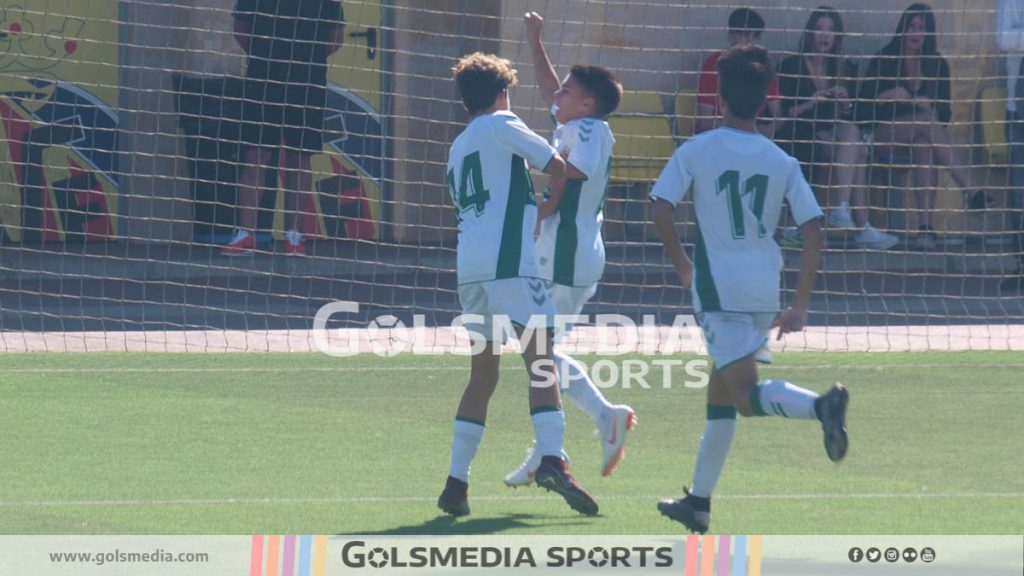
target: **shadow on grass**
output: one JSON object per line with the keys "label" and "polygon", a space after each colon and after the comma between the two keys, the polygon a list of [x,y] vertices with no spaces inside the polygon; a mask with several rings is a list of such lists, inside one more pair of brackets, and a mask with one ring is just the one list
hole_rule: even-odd
{"label": "shadow on grass", "polygon": [[343,535],[437,535],[460,534],[494,534],[517,528],[537,528],[538,524],[530,522],[535,519],[544,519],[543,526],[547,528],[557,525],[583,525],[587,522],[582,518],[566,521],[552,523],[550,517],[527,514],[510,513],[497,517],[481,517],[457,519],[446,515],[442,515],[417,525],[405,526],[376,531],[354,531]]}

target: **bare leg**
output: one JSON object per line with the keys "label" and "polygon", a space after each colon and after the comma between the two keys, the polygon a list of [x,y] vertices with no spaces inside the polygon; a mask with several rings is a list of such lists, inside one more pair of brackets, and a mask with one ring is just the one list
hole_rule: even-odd
{"label": "bare leg", "polygon": [[931,212],[935,204],[937,180],[937,173],[934,164],[934,148],[926,141],[915,141],[912,150],[912,156],[914,167],[915,197],[919,213],[918,219],[919,227],[931,228]]}
{"label": "bare leg", "polygon": [[494,392],[499,379],[500,355],[497,351],[494,342],[488,342],[484,350],[472,357],[470,379],[464,392],[457,413],[458,417],[479,422],[485,422],[490,399]]}
{"label": "bare leg", "polygon": [[313,177],[311,166],[312,155],[292,152],[286,152],[285,159],[285,167],[286,229],[302,231],[303,211],[305,207],[304,198],[311,193]]}
{"label": "bare leg", "polygon": [[[530,381],[529,401],[531,410],[540,407],[552,407],[561,408],[561,401],[555,366],[552,355],[552,347],[551,334],[543,329],[534,333],[524,347],[522,356],[529,375]],[[520,341],[524,342],[524,330],[517,329]]]}
{"label": "bare leg", "polygon": [[931,216],[930,212],[936,194],[937,174],[933,156],[933,148],[930,138],[932,132],[931,125],[935,116],[929,112],[924,117],[914,114],[898,117],[894,122],[878,124],[875,131],[876,146],[909,146],[912,160],[912,170],[914,177],[914,189],[919,215],[919,226],[931,226]]}
{"label": "bare leg", "polygon": [[266,166],[270,163],[272,152],[265,148],[251,148],[245,152],[241,169],[239,174],[238,199],[238,227],[251,233],[255,232],[256,226],[256,217],[259,200],[263,187]]}
{"label": "bare leg", "polygon": [[832,164],[833,174],[832,184],[839,189],[839,201],[847,203],[851,206],[855,223],[858,227],[864,227],[868,221],[868,217],[865,200],[866,196],[864,188],[866,181],[866,147],[861,140],[859,129],[852,123],[837,123],[831,132],[823,132],[818,135],[828,139],[822,143],[826,154]]}

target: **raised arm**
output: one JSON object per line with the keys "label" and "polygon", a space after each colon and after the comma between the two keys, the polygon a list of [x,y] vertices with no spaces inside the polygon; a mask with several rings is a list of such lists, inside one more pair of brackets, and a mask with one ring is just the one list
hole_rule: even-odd
{"label": "raised arm", "polygon": [[549,59],[541,39],[543,24],[543,18],[536,12],[525,13],[524,20],[526,25],[528,40],[530,45],[537,77],[537,82],[545,102],[549,107],[555,102],[555,95],[562,86]]}

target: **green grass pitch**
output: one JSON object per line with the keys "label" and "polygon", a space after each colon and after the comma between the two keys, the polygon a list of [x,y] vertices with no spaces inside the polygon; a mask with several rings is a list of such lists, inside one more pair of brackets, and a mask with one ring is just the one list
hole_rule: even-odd
{"label": "green grass pitch", "polygon": [[[567,404],[567,446],[575,474],[601,504],[597,518],[582,517],[536,487],[509,489],[502,484],[504,474],[518,465],[532,437],[524,373],[519,357],[506,355],[483,442],[473,467],[470,497],[473,515],[456,521],[441,516],[434,505],[447,472],[452,417],[469,370],[467,357],[369,356],[341,359],[311,354],[6,354],[0,361],[0,534],[372,534],[477,533],[666,534],[683,528],[661,517],[653,507],[658,497],[677,496],[689,480],[704,419],[704,390],[654,387],[606,390],[609,399],[634,406],[640,425],[627,444],[627,458],[610,479],[598,475],[600,449],[588,418]],[[851,450],[846,461],[836,466],[825,457],[818,423],[771,418],[742,420],[714,502],[712,529],[718,533],[749,534],[1024,534],[1024,463],[1019,452],[1024,423],[1024,361],[1019,353],[926,353],[781,353],[761,377],[783,378],[819,391],[838,380],[849,386]]]}

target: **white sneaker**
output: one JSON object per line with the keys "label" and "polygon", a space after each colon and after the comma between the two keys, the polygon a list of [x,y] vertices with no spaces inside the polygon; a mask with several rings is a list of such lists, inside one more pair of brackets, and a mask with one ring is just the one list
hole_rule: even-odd
{"label": "white sneaker", "polygon": [[848,204],[841,204],[830,211],[828,218],[829,225],[833,228],[857,228],[852,218],[852,213]]}
{"label": "white sneaker", "polygon": [[[535,444],[528,447],[524,461],[516,470],[510,473],[505,477],[504,481],[507,486],[513,488],[520,486],[526,486],[534,482],[535,474],[541,463],[542,456],[535,449]],[[569,458],[563,449],[562,456],[565,461],[569,464]]]}
{"label": "white sneaker", "polygon": [[626,440],[627,432],[636,429],[637,421],[635,412],[631,407],[624,405],[614,405],[612,409],[611,417],[602,421],[603,426],[599,427],[599,434],[603,455],[601,470],[602,476],[610,476],[624,457],[624,444]]}
{"label": "white sneaker", "polygon": [[855,237],[855,243],[859,246],[873,249],[886,250],[896,245],[899,241],[898,237],[875,228],[868,223]]}
{"label": "white sneaker", "polygon": [[305,250],[303,244],[303,235],[295,229],[287,230],[284,236],[285,240],[285,254],[293,256],[305,256]]}

